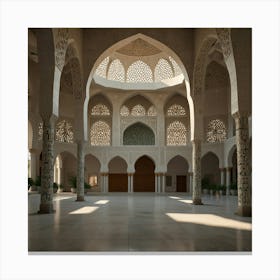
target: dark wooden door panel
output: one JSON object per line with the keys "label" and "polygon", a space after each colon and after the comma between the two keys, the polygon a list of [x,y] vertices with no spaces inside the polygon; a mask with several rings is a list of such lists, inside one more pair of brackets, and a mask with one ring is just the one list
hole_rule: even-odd
{"label": "dark wooden door panel", "polygon": [[187,191],[186,182],[186,176],[179,176],[179,174],[176,178],[176,191],[179,192],[185,192]]}
{"label": "dark wooden door panel", "polygon": [[127,174],[109,174],[109,192],[128,192],[128,178]]}

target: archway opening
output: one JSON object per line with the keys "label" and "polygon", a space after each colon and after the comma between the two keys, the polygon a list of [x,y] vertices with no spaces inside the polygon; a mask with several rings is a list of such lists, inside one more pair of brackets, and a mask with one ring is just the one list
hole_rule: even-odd
{"label": "archway opening", "polygon": [[100,181],[101,183],[100,172],[101,165],[98,159],[94,156],[90,154],[87,154],[85,157],[85,180],[91,187],[91,191],[95,192],[99,192],[103,191],[101,189]]}
{"label": "archway opening", "polygon": [[77,173],[77,161],[74,155],[68,152],[65,151],[60,154],[61,158],[62,165],[60,177],[61,177],[60,181],[63,186],[64,191],[71,191],[71,188],[74,188],[73,179],[74,178],[76,177]]}
{"label": "archway opening", "polygon": [[217,156],[214,153],[210,152],[208,153],[202,157],[201,164],[201,175],[202,180],[207,180],[208,184],[211,185],[220,185],[221,181],[221,178],[219,166],[219,160]]}
{"label": "archway opening", "polygon": [[143,156],[137,160],[135,164],[134,184],[133,188],[135,193],[136,192],[155,192],[155,173],[154,175],[155,166],[154,162],[148,157],[147,156]]}
{"label": "archway opening", "polygon": [[127,192],[128,190],[128,181],[127,168],[127,164],[123,158],[117,156],[110,161],[108,166],[109,168],[109,192]]}
{"label": "archway opening", "polygon": [[188,182],[188,178],[187,174],[189,167],[188,163],[183,157],[179,156],[175,156],[175,157],[171,159],[168,163],[167,167],[166,184],[166,191],[169,192],[190,192],[190,188]]}

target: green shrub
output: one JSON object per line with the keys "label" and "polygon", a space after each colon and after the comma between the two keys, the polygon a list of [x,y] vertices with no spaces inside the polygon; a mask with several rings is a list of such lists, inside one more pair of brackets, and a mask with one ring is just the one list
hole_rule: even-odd
{"label": "green shrub", "polygon": [[84,182],[84,188],[86,189],[90,189],[91,187],[91,185],[87,184],[89,183]]}
{"label": "green shrub", "polygon": [[34,185],[34,182],[32,178],[28,178],[28,189],[29,187]]}
{"label": "green shrub", "polygon": [[69,181],[72,188],[77,188],[77,180],[76,176],[72,176]]}
{"label": "green shrub", "polygon": [[237,184],[235,183],[233,184],[231,184],[230,187],[231,190],[237,190]]}
{"label": "green shrub", "polygon": [[54,182],[53,184],[53,188],[57,188],[58,190],[58,184]]}
{"label": "green shrub", "polygon": [[201,181],[202,190],[203,189],[209,189],[210,181],[208,177],[206,175]]}
{"label": "green shrub", "polygon": [[39,176],[37,176],[35,182],[36,187],[37,186],[41,186],[41,177]]}

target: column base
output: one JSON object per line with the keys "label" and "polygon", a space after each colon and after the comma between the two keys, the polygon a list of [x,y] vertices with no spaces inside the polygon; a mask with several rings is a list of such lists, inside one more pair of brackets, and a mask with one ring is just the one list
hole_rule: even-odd
{"label": "column base", "polygon": [[40,204],[40,210],[36,213],[41,214],[48,214],[55,213],[55,210],[53,208],[53,204]]}
{"label": "column base", "polygon": [[78,194],[76,201],[85,201],[84,196],[79,196]]}
{"label": "column base", "polygon": [[202,200],[201,202],[201,198],[197,198],[193,199],[193,204],[196,205],[203,205]]}
{"label": "column base", "polygon": [[245,217],[252,217],[252,210],[251,206],[238,206],[237,211],[234,213],[237,215]]}

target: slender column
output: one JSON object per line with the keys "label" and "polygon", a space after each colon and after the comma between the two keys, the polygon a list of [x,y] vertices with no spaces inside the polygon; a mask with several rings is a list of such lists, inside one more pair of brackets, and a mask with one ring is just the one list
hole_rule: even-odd
{"label": "slender column", "polygon": [[30,165],[31,173],[31,177],[33,180],[34,181],[36,180],[36,176],[37,172],[36,173],[37,161],[37,154],[35,149],[30,149],[29,152],[30,152],[31,160]]}
{"label": "slender column", "polygon": [[43,120],[43,138],[42,159],[42,163],[41,186],[41,196],[40,209],[38,213],[42,214],[47,213],[54,213],[53,204],[53,178],[54,174],[53,170],[54,160],[54,120],[50,119],[46,119],[48,120]]}
{"label": "slender column", "polygon": [[220,173],[221,183],[220,181],[221,185],[223,185],[224,187],[225,183],[225,168],[220,168]]}
{"label": "slender column", "polygon": [[102,193],[105,193],[104,186],[104,178],[103,174],[105,173],[100,173],[100,189]]}
{"label": "slender column", "polygon": [[193,204],[197,205],[201,205],[203,204],[201,200],[201,144],[200,140],[193,140],[192,143],[193,150],[192,151],[193,174]]}
{"label": "slender column", "polygon": [[193,191],[193,186],[192,188],[193,182],[193,172],[188,172],[189,178],[189,187],[191,195]]}
{"label": "slender column", "polygon": [[232,169],[231,167],[227,167],[226,170],[226,195],[230,195],[230,191],[231,179],[231,169]]}
{"label": "slender column", "polygon": [[166,177],[166,174],[164,173],[162,173],[162,192],[165,193]]}
{"label": "slender column", "polygon": [[108,173],[104,173],[104,188],[106,193],[108,193]]}
{"label": "slender column", "polygon": [[250,176],[249,153],[249,134],[248,121],[248,117],[245,116],[235,115],[236,131],[237,155],[237,169],[238,201],[238,205],[237,214],[241,216],[251,216],[251,193],[249,180]]}
{"label": "slender column", "polygon": [[130,173],[126,174],[128,175],[128,193],[131,193],[131,174]]}
{"label": "slender column", "polygon": [[155,192],[158,193],[158,173],[155,173]]}
{"label": "slender column", "polygon": [[133,183],[134,174],[132,172],[131,177],[131,192],[133,193],[134,192]]}
{"label": "slender column", "polygon": [[77,200],[75,201],[84,201],[84,159],[85,161],[84,152],[84,141],[78,141],[77,144]]}

